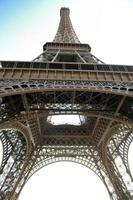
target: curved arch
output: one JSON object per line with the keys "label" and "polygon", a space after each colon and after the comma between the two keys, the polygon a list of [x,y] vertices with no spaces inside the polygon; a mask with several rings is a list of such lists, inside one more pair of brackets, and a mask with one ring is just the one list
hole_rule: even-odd
{"label": "curved arch", "polygon": [[[94,179],[95,177],[97,182],[99,178],[99,185],[100,183],[102,184],[103,188],[105,192],[106,190],[106,196],[107,194],[109,199],[109,197],[108,192],[105,187],[103,183],[102,183],[101,182],[101,179],[96,176],[92,171],[87,169],[84,165],[84,168],[86,168],[86,172],[87,174],[88,172],[88,176],[86,180],[85,177],[82,179],[80,179],[80,175],[78,178],[78,175],[82,173],[82,171],[77,174],[76,175],[76,180],[75,180],[77,183],[78,179],[82,185],[81,184],[81,188],[83,185],[83,188],[85,183],[87,187],[87,190],[86,190],[89,194],[89,189],[90,189],[88,184],[86,183],[87,179],[89,184],[89,181],[91,185],[92,183],[95,188],[96,181],[94,184],[93,183],[93,179],[94,181],[93,177]],[[31,181],[35,180],[37,187],[40,184],[42,184],[44,189],[46,189],[46,188],[43,183],[47,182],[48,181],[46,177],[44,177],[42,181],[41,180],[42,175],[41,173],[41,177],[37,176],[42,172],[46,173],[45,172],[45,170],[50,169],[52,169],[50,168],[55,166],[54,165],[52,166],[45,168],[47,169],[42,169],[38,172],[37,173],[37,174],[36,173],[34,178],[34,176],[27,182],[25,186],[21,192],[20,199],[23,197],[24,199],[23,194],[26,194],[25,189],[28,190],[26,187],[28,186],[32,187],[34,185],[30,186],[32,183],[35,184]],[[56,167],[57,165],[57,167],[61,165],[66,166],[66,170],[68,170],[65,174],[68,172],[69,175],[66,176],[69,177],[70,181],[71,181],[73,177],[70,175],[71,171],[71,168],[67,167],[67,162],[68,164],[70,163],[70,165],[71,166],[77,165],[72,163],[71,164],[70,162],[72,161],[60,161],[58,162],[65,162],[63,163],[56,163],[59,161],[56,162],[52,162],[51,164],[55,164]],[[51,174],[53,182],[55,179],[56,181],[56,183],[59,187],[59,185],[58,181],[60,178],[60,175],[58,175],[58,180],[54,177],[53,178],[53,174],[52,176]],[[76,192],[77,187],[76,189],[75,185],[73,185],[73,190]],[[59,168],[53,168],[54,172],[54,174],[57,174],[55,170],[55,169],[61,169]],[[79,169],[84,170],[82,169],[83,167],[79,165],[81,164],[78,165],[78,163],[77,166],[79,166]],[[51,187],[51,193],[53,190],[52,185],[50,183]],[[89,173],[91,174],[93,174],[91,179],[90,175],[89,177]],[[63,177],[63,180],[66,181],[65,177],[62,176],[61,177]],[[51,173],[48,176],[48,177],[50,181],[51,177],[49,177]],[[36,177],[38,177],[38,180],[36,180]],[[63,169],[63,173],[62,175],[64,174],[64,170]],[[41,198],[41,196],[39,197],[38,195],[38,198]],[[47,199],[47,196],[44,197]],[[72,170],[76,170],[74,169],[72,168]],[[63,184],[64,185],[62,181],[61,184]],[[81,181],[84,180],[84,182]],[[42,183],[42,182],[43,181],[45,182]],[[66,191],[69,192],[69,190]],[[59,171],[60,174],[60,170]],[[82,191],[82,188],[81,189]],[[25,197],[26,199],[26,196]],[[83,196],[82,197],[83,199]],[[93,199],[93,196],[92,197]]]}
{"label": "curved arch", "polygon": [[[87,80],[50,80],[45,80],[39,79],[41,80],[36,79],[32,80],[28,79],[29,80],[19,79],[19,84],[17,79],[6,79],[6,82],[3,80],[0,81],[1,90],[0,91],[0,97],[13,95],[18,94],[22,94],[38,92],[55,91],[63,91],[61,90],[68,91],[88,91],[92,92],[109,93],[119,95],[133,96],[132,91],[133,90],[132,83],[130,82],[125,82],[121,81],[117,82],[107,81],[97,81],[91,80],[93,81]],[[9,85],[8,83],[9,81]]]}
{"label": "curved arch", "polygon": [[128,153],[129,151],[128,156],[129,166],[132,177],[133,180],[133,138],[132,140],[129,147],[129,149]]}
{"label": "curved arch", "polygon": [[2,142],[0,137],[0,168],[1,168],[3,157],[3,147]]}
{"label": "curved arch", "polygon": [[26,155],[27,154],[30,152],[31,148],[31,143],[32,139],[31,141],[31,135],[30,137],[29,131],[26,126],[21,123],[17,121],[9,121],[11,122],[6,122],[2,124],[0,124],[0,130],[15,130],[20,132],[24,137],[26,141],[27,147],[27,151]]}
{"label": "curved arch", "polygon": [[[88,168],[97,174],[100,178],[102,181],[102,176],[100,172],[98,170],[96,166],[96,169],[95,166],[89,166],[89,163],[87,159],[86,160],[82,158],[77,158],[65,156],[63,157],[55,157],[53,158],[51,157],[41,162],[39,162],[36,166],[35,164],[35,169],[33,169],[33,170],[29,175],[28,179],[32,176],[38,171],[42,168],[50,164],[57,162],[68,161],[80,164],[87,167]],[[94,168],[95,168],[95,171],[94,171],[93,167]],[[93,162],[92,165],[94,164]]]}
{"label": "curved arch", "polygon": [[[0,179],[1,179],[0,183],[0,187],[2,195],[1,199],[2,198],[5,199],[8,194],[14,195],[14,193],[17,187],[18,187],[18,183],[21,181],[20,178],[24,171],[27,165],[26,163],[30,154],[32,145],[31,142],[28,129],[23,124],[19,122],[11,121],[12,122],[7,122],[0,125],[1,135],[3,138],[3,144],[4,150],[3,148],[4,154],[1,169],[2,171],[5,170],[5,173],[2,172],[0,175],[1,175]],[[6,141],[6,137],[5,137],[5,141],[3,136],[8,136]],[[19,176],[17,175],[19,172]],[[8,138],[9,136],[10,140]]]}
{"label": "curved arch", "polygon": [[[106,153],[105,152],[104,157],[107,167],[108,172],[112,177],[112,173],[109,169],[110,163],[116,169],[116,173],[121,175],[120,179],[121,183],[125,185],[124,187],[126,187],[130,192],[133,182],[133,178],[131,173],[129,164],[128,159],[129,148],[131,143],[133,140],[133,133],[132,124],[119,123],[112,125],[112,126],[109,131],[109,134],[107,134],[111,136],[106,140],[106,145],[104,146],[104,150]],[[113,159],[112,158],[113,162],[109,160],[109,155],[111,155]]]}
{"label": "curved arch", "polygon": [[[128,153],[130,145],[133,140],[133,130],[132,130],[133,128],[132,123],[124,123],[124,120],[123,122],[121,121],[117,121],[119,122],[113,125],[112,126],[109,131],[107,135],[105,140],[106,142],[106,150],[107,152],[107,147],[109,147],[109,145],[112,145],[112,149],[113,148],[117,147],[117,149],[121,155],[121,156],[123,159],[124,164],[129,168],[128,161]],[[113,139],[113,144],[112,142]]]}
{"label": "curved arch", "polygon": [[[92,148],[90,151],[87,146],[85,150],[87,154],[88,155],[83,156],[77,155],[74,156],[65,154],[64,156],[62,155],[58,156],[54,155],[46,155],[46,153],[43,149],[40,151],[36,161],[34,164],[34,166],[30,172],[26,180],[26,182],[30,179],[32,175],[33,175],[38,171],[45,166],[46,166],[53,163],[63,161],[69,161],[73,162],[78,163],[85,166],[91,170],[97,175],[98,175],[100,179],[101,179],[105,186],[110,196],[112,193],[113,187],[110,181],[107,176],[106,171],[106,170],[102,164],[102,162],[99,162],[100,158],[99,160],[98,152],[94,150],[93,152]],[[50,151],[53,151],[53,146],[52,148],[51,146],[52,150]],[[108,185],[109,183],[109,187]]]}
{"label": "curved arch", "polygon": [[[16,121],[12,121],[10,122],[6,122],[2,124],[0,124],[0,131],[9,131],[7,130],[17,131],[19,135],[19,133],[21,133],[25,139],[26,143],[26,148],[25,159],[25,161],[30,153],[31,149],[31,144],[32,146],[31,142],[31,140],[32,142],[31,137],[28,130],[26,126],[25,126],[21,123]],[[9,155],[11,151],[11,146],[10,144],[4,135],[6,133],[1,133],[0,136],[2,142],[3,150],[3,156],[2,163],[0,167],[0,171],[4,166],[7,159],[7,154]]]}

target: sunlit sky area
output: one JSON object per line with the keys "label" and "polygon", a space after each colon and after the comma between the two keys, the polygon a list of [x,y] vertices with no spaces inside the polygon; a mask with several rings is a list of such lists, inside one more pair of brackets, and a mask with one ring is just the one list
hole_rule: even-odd
{"label": "sunlit sky area", "polygon": [[[88,43],[92,48],[92,53],[102,61],[109,64],[122,64],[133,65],[133,0],[27,0],[0,0],[0,60],[32,60],[42,52],[42,47],[44,43],[52,41],[56,33],[58,26],[60,17],[59,12],[61,7],[70,7],[70,16],[75,30],[78,37],[82,43]],[[94,200],[103,199],[109,200],[107,192],[100,179],[95,176],[95,174],[85,167],[78,164],[68,163],[57,163],[46,167],[41,170],[32,177],[24,188],[19,200],[25,200],[29,199],[33,200],[37,199],[56,200],[65,200],[69,199],[84,200],[90,199]]]}
{"label": "sunlit sky area", "polygon": [[31,60],[41,53],[43,44],[48,41],[52,41],[55,35],[57,29],[60,16],[59,15],[59,11],[60,7],[65,6],[70,8],[71,12],[71,19],[76,32],[79,38],[82,43],[89,43],[92,48],[92,53],[106,63],[121,64],[126,64],[133,65],[133,54],[132,56],[133,48],[133,28],[132,24],[133,16],[133,0],[46,0],[27,0],[20,1],[16,0],[0,0],[0,60]]}

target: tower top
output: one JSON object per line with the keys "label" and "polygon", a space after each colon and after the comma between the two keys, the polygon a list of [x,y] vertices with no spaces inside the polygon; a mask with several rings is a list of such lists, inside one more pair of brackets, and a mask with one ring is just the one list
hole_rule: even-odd
{"label": "tower top", "polygon": [[70,9],[66,7],[62,7],[60,10],[60,21],[58,29],[54,39],[53,42],[60,43],[80,43],[80,42],[75,32],[73,27],[69,16],[70,12]]}
{"label": "tower top", "polygon": [[66,7],[62,7],[60,10],[60,15],[61,17],[64,13],[65,14],[69,15],[70,13],[70,9]]}

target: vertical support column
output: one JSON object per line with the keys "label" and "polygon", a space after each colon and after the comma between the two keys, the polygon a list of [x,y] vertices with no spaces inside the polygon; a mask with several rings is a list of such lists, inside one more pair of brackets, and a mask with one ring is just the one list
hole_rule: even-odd
{"label": "vertical support column", "polygon": [[10,156],[7,161],[4,165],[3,169],[3,173],[1,174],[0,175],[0,200],[8,199],[10,200],[11,197],[14,192],[13,191],[17,181],[20,176],[21,172],[23,168],[25,158],[26,154],[26,145],[22,143],[23,138],[21,137],[19,133],[17,134],[14,133],[14,138],[13,136],[13,132],[11,132],[11,134],[6,133],[11,140],[13,147],[12,146],[12,151],[10,155]]}
{"label": "vertical support column", "polygon": [[[116,150],[114,155],[114,152],[112,150],[113,147],[109,145],[108,146],[107,148],[103,148],[106,150],[106,157],[103,161],[103,158],[101,158],[103,164],[106,170],[106,173],[114,189],[114,191],[112,194],[112,199],[115,200],[132,200],[132,195],[130,191],[133,186],[133,183],[131,183],[131,180],[127,172],[122,160],[119,155],[117,150]],[[111,145],[112,143],[112,138],[110,141]]]}
{"label": "vertical support column", "polygon": [[115,190],[116,196],[117,194],[117,199],[120,200],[132,200],[132,197],[129,190],[128,189],[126,184],[125,181],[124,177],[122,176],[116,164],[114,159],[113,159],[111,154],[108,151],[108,156],[106,169],[107,169],[110,179]]}

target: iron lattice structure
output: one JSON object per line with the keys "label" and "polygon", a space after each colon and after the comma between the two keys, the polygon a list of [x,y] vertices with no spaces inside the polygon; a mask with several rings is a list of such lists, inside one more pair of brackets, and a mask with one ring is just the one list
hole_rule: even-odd
{"label": "iron lattice structure", "polygon": [[[60,14],[61,16],[58,30],[53,42],[46,43],[43,47],[43,53],[36,58],[31,62],[16,62],[1,61],[0,76],[0,101],[1,105],[0,110],[0,138],[3,148],[3,157],[0,169],[0,200],[17,200],[23,187],[30,177],[37,171],[44,166],[54,162],[64,160],[77,162],[86,166],[95,172],[101,179],[105,185],[112,200],[129,200],[133,199],[132,193],[133,181],[128,162],[128,153],[129,147],[133,139],[133,98],[133,67],[122,65],[107,65],[91,54],[91,47],[87,44],[82,44],[77,37],[70,20],[68,8],[61,8]],[[60,115],[68,115],[72,114],[84,117],[79,126],[67,124],[57,125],[51,124],[48,120],[49,116]]]}

